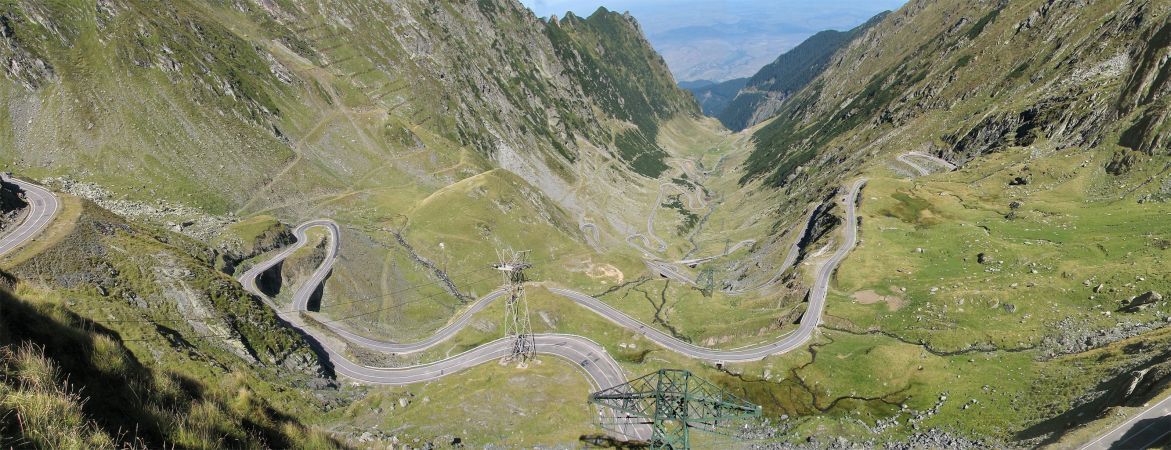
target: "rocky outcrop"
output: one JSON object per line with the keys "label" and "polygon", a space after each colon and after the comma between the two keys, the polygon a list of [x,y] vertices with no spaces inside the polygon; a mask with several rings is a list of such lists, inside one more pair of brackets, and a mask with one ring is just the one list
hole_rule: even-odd
{"label": "rocky outcrop", "polygon": [[217,265],[226,273],[230,275],[235,273],[236,267],[243,261],[294,243],[296,239],[289,227],[275,219],[260,217],[229,227],[213,240],[213,245],[218,253]]}
{"label": "rocky outcrop", "polygon": [[33,33],[18,32],[18,26],[31,20],[16,10],[7,10],[0,13],[0,69],[7,78],[16,82],[31,90],[55,79],[54,67],[42,57],[37,54],[37,50],[22,43],[43,38]]}
{"label": "rocky outcrop", "polygon": [[0,213],[10,213],[23,208],[27,206],[27,202],[20,196],[20,188],[13,184],[0,181]]}
{"label": "rocky outcrop", "polygon": [[245,292],[239,284],[212,267],[214,252],[203,244],[170,232],[134,225],[88,201],[83,201],[81,215],[69,235],[12,269],[13,274],[24,281],[60,289],[70,295],[82,295],[124,304],[140,311],[128,317],[94,318],[99,321],[111,319],[110,326],[116,328],[123,320],[158,323],[159,341],[182,347],[209,345],[227,350],[245,362],[275,368],[292,368],[315,377],[326,372],[306,340],[280,322],[273,311],[256,298]]}
{"label": "rocky outcrop", "polygon": [[836,190],[825,202],[818,206],[814,212],[810,217],[808,226],[805,227],[805,232],[801,237],[798,244],[801,254],[800,259],[802,260],[815,250],[815,244],[821,242],[841,224],[843,220],[840,216],[836,214],[837,208],[837,203],[833,200],[837,194]]}
{"label": "rocky outcrop", "polygon": [[1103,347],[1107,345],[1167,327],[1171,325],[1171,321],[1164,319],[1160,319],[1148,321],[1124,321],[1112,327],[1106,328],[1095,327],[1086,321],[1072,318],[1067,318],[1051,325],[1058,332],[1044,338],[1039,348],[1041,352],[1040,357],[1044,359],[1050,359],[1065,355],[1077,354]]}
{"label": "rocky outcrop", "polygon": [[4,182],[0,182],[0,233],[19,223],[21,213],[28,204],[22,197],[18,186]]}
{"label": "rocky outcrop", "polygon": [[325,260],[326,252],[329,241],[322,236],[312,241],[284,260],[280,265],[281,286],[299,286],[301,282],[309,278]]}
{"label": "rocky outcrop", "polygon": [[209,241],[222,230],[233,222],[231,218],[215,216],[197,208],[160,199],[152,203],[141,202],[127,199],[125,195],[118,195],[103,187],[94,183],[78,181],[68,177],[53,177],[45,180],[45,185],[53,189],[92,201],[100,207],[113,213],[133,220],[167,228],[174,231],[202,241]]}
{"label": "rocky outcrop", "polygon": [[1131,53],[1136,55],[1136,66],[1119,99],[1119,110],[1123,115],[1138,111],[1130,127],[1125,130],[1120,139],[1121,145],[1150,154],[1158,151],[1166,153],[1168,145],[1171,141],[1171,127],[1166,126],[1171,110],[1166,99],[1171,90],[1171,22],[1165,22],[1160,28],[1150,30],[1150,34]]}
{"label": "rocky outcrop", "polygon": [[1146,309],[1151,306],[1163,301],[1163,296],[1157,292],[1152,291],[1148,291],[1124,302],[1122,311],[1129,312],[1137,312]]}

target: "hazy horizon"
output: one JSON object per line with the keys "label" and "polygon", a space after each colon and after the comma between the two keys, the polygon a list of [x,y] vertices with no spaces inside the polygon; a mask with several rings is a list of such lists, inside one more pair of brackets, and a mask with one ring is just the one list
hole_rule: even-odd
{"label": "hazy horizon", "polygon": [[678,81],[708,80],[717,81],[749,76],[780,55],[819,31],[830,29],[845,30],[855,27],[882,11],[898,9],[904,0],[830,0],[813,3],[800,0],[752,0],[730,1],[680,0],[521,0],[540,17],[563,16],[568,10],[585,17],[603,6],[612,11],[629,12],[636,17],[654,48],[663,55]]}

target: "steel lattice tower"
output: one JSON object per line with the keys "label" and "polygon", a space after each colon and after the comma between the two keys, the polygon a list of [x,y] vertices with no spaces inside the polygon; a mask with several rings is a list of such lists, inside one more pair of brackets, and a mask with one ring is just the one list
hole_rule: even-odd
{"label": "steel lattice tower", "polygon": [[505,306],[505,336],[514,338],[513,348],[508,360],[517,361],[523,365],[531,358],[535,349],[535,342],[530,323],[527,301],[524,291],[524,284],[526,280],[524,270],[533,267],[529,261],[529,251],[522,251],[499,255],[500,262],[492,266],[502,272],[504,288],[508,295]]}
{"label": "steel lattice tower", "polygon": [[743,400],[711,383],[684,370],[664,369],[618,386],[590,394],[589,402],[611,410],[617,414],[652,425],[650,448],[657,449],[683,450],[690,448],[689,430],[693,429],[722,434],[731,434],[734,423],[761,416],[761,407]]}

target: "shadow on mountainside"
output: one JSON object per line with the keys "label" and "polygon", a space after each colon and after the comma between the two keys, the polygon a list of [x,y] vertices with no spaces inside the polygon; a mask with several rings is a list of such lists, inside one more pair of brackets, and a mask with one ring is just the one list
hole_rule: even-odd
{"label": "shadow on mountainside", "polygon": [[184,374],[145,367],[124,345],[116,332],[79,316],[57,304],[25,302],[0,287],[0,395],[0,442],[0,447],[31,448],[52,448],[71,441],[84,447],[97,445],[124,448],[193,448],[200,447],[235,448],[286,448],[306,446],[338,448],[342,445],[323,434],[308,430],[293,418],[273,409],[247,386],[246,381],[209,386]]}
{"label": "shadow on mountainside", "polygon": [[[1040,422],[1016,434],[1018,440],[1042,439],[1039,445],[1046,445],[1058,442],[1067,434],[1086,424],[1099,419],[1112,408],[1119,406],[1140,406],[1152,400],[1171,380],[1171,352],[1164,352],[1151,356],[1139,364],[1131,366],[1120,373],[1098,383],[1090,392],[1102,392],[1103,394],[1051,418]],[[1135,344],[1126,347],[1126,353],[1143,352],[1134,348]]]}

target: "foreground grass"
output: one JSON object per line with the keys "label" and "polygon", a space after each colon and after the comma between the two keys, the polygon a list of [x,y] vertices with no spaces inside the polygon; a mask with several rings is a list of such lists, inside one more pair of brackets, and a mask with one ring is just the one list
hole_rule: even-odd
{"label": "foreground grass", "polygon": [[0,445],[37,448],[266,448],[337,448],[341,445],[325,434],[310,429],[276,410],[251,387],[250,377],[242,373],[231,373],[210,385],[183,372],[148,368],[109,330],[76,315],[56,303],[31,303],[19,300],[6,290],[0,292],[0,417]]}
{"label": "foreground grass", "polygon": [[424,440],[440,445],[454,443],[477,447],[490,444],[507,448],[527,448],[535,445],[575,447],[582,436],[596,433],[592,426],[593,409],[588,406],[585,400],[591,389],[585,377],[568,362],[551,356],[540,356],[522,370],[513,365],[485,364],[446,378],[441,382],[394,388],[371,388],[369,394],[359,401],[329,414],[326,420],[337,420],[341,429],[381,429],[409,444],[416,445]]}

